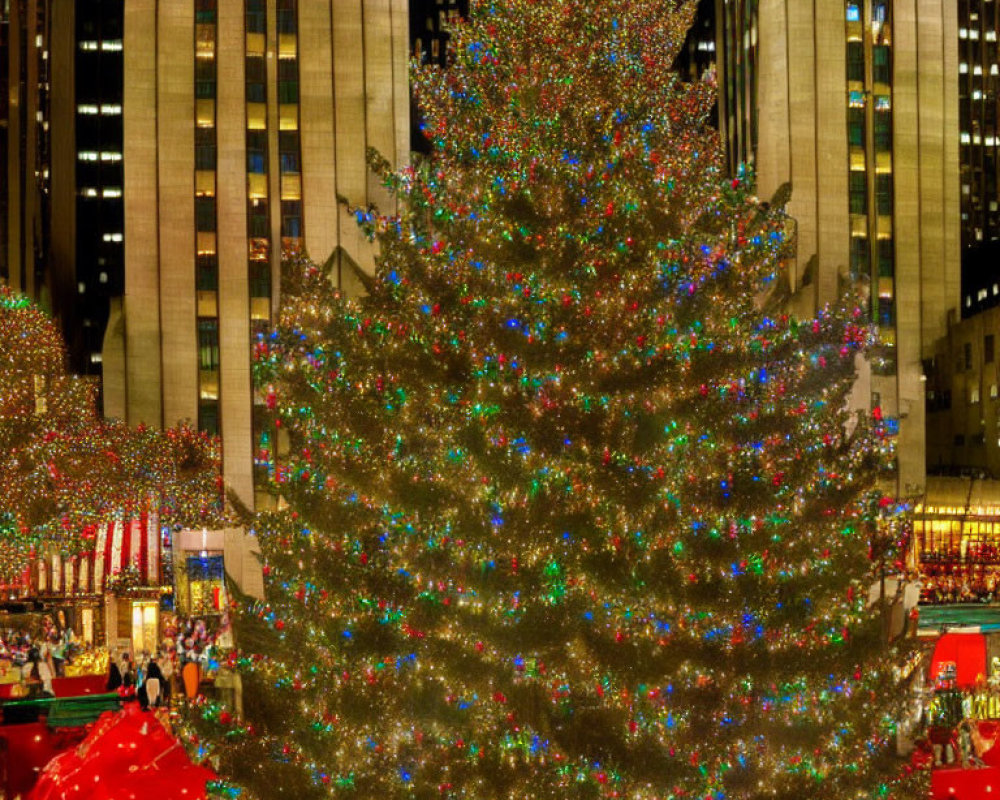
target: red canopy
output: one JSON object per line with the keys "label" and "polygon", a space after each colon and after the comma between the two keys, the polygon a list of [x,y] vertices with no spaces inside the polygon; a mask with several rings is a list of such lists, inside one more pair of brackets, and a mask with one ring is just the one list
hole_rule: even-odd
{"label": "red canopy", "polygon": [[972,687],[987,676],[986,651],[986,641],[984,635],[977,633],[946,633],[938,641],[935,647],[930,669],[930,678],[933,682],[938,678],[942,665],[950,662],[956,665],[956,685],[963,688]]}
{"label": "red canopy", "polygon": [[161,800],[205,800],[207,782],[217,778],[213,771],[191,763],[182,745],[160,722],[152,712],[140,710],[138,703],[130,703],[118,714],[105,713],[78,747],[55,757],[45,768],[28,800],[139,800],[146,797]]}

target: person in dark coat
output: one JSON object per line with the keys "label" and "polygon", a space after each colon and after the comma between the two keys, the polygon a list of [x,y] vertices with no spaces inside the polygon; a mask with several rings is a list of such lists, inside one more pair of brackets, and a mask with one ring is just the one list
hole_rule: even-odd
{"label": "person in dark coat", "polygon": [[113,659],[109,659],[109,671],[106,686],[106,690],[109,692],[118,690],[123,684],[121,672],[117,664]]}

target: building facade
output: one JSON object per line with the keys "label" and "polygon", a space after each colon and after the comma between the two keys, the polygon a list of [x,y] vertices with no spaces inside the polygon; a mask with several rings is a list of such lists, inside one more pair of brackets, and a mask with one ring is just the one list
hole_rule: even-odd
{"label": "building facade", "polygon": [[395,164],[405,163],[409,153],[408,22],[406,0],[303,2],[296,0],[184,0],[131,0],[124,6],[123,49],[125,80],[123,99],[124,294],[113,302],[102,353],[106,413],[138,425],[169,426],[186,419],[222,438],[225,484],[251,507],[255,499],[254,454],[263,435],[251,379],[251,350],[255,335],[269,328],[276,312],[282,258],[303,252],[320,262],[333,255],[337,279],[345,291],[355,291],[350,261],[370,270],[374,254],[347,206],[389,209],[390,198],[366,165],[366,148],[375,148]]}
{"label": "building facade", "polygon": [[51,121],[50,110],[51,45],[53,18],[50,0],[0,0],[0,156],[3,160],[0,172],[0,280],[49,307],[47,272],[49,256],[51,155],[50,142]]}
{"label": "building facade", "polygon": [[797,231],[797,255],[788,272],[797,312],[808,313],[836,299],[846,278],[869,305],[881,339],[856,388],[858,404],[877,406],[899,423],[897,458],[898,491],[909,496],[924,492],[926,471],[924,376],[922,359],[932,356],[935,342],[946,334],[949,315],[960,303],[960,233],[958,27],[954,6],[945,0],[847,0],[843,2],[791,2],[787,0],[717,0],[721,116],[733,163],[753,163],[761,199],[791,193],[787,208]]}

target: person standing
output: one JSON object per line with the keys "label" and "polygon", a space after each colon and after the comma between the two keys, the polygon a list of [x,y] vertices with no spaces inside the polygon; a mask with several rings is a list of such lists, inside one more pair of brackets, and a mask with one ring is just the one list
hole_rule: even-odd
{"label": "person standing", "polygon": [[38,675],[41,682],[43,691],[49,695],[54,697],[54,690],[52,682],[55,672],[52,653],[52,635],[43,636],[43,637],[38,649],[39,656],[38,661]]}
{"label": "person standing", "polygon": [[152,658],[149,663],[144,684],[148,707],[156,707],[160,704],[161,690],[165,682],[162,672],[155,658]]}

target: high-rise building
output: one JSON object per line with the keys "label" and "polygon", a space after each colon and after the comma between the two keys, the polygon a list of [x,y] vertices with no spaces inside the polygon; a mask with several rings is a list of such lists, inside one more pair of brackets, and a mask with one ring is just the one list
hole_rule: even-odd
{"label": "high-rise building", "polygon": [[408,21],[406,0],[338,0],[334,3],[291,0],[128,0],[124,7],[122,120],[124,295],[113,301],[102,354],[106,413],[128,421],[166,427],[184,419],[221,436],[225,482],[247,505],[255,503],[254,454],[274,441],[256,414],[251,369],[253,339],[270,325],[277,307],[282,257],[303,252],[321,263],[333,255],[335,278],[347,292],[356,290],[351,263],[371,270],[374,254],[349,207],[390,209],[391,198],[366,164],[366,149],[374,148],[395,164],[405,163],[409,154]]}
{"label": "high-rise building", "polygon": [[795,224],[798,251],[788,277],[800,311],[808,313],[837,297],[842,278],[850,277],[868,301],[881,341],[857,385],[859,398],[879,407],[899,428],[897,454],[899,490],[908,495],[923,491],[926,472],[925,407],[922,359],[932,356],[935,342],[946,334],[949,312],[959,308],[960,254],[958,28],[954,5],[944,0],[848,0],[824,3],[789,3],[784,0],[716,0],[721,119],[732,161],[753,163],[761,200],[791,191],[787,209]]}
{"label": "high-rise building", "polygon": [[967,317],[985,309],[1000,305],[1000,291],[993,291],[1000,278],[1000,182],[1000,126],[998,122],[998,104],[1000,100],[1000,53],[997,46],[1000,32],[1000,13],[994,0],[959,0],[958,4],[961,204],[963,259],[962,317]]}
{"label": "high-rise building", "polygon": [[0,0],[0,150],[2,161],[0,172],[0,279],[48,306],[47,287],[49,226],[50,138],[50,39],[52,23],[51,3],[46,0]]}
{"label": "high-rise building", "polygon": [[995,0],[958,0],[958,11],[960,131],[961,173],[961,206],[963,245],[970,247],[979,242],[1000,240],[1000,208],[998,204],[998,174],[1000,170],[1000,128],[998,124],[998,103],[1000,99],[1000,68],[998,64],[998,35],[1000,20]]}
{"label": "high-rise building", "polygon": [[122,246],[122,143],[121,139],[122,45],[121,25],[123,0],[91,0],[85,4],[69,0],[0,0],[0,150],[4,155],[0,177],[0,278],[31,296],[54,313],[67,337],[72,369],[78,373],[98,373],[109,296],[121,294],[123,273]]}

